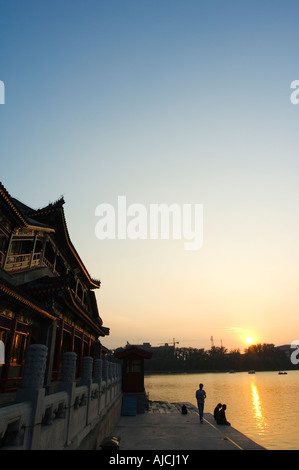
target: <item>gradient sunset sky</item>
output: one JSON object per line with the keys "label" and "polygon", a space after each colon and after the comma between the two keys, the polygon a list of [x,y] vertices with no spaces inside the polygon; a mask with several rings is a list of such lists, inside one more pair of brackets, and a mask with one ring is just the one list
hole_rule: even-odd
{"label": "gradient sunset sky", "polygon": [[[12,196],[36,209],[64,196],[66,218],[71,239],[91,275],[102,280],[102,287],[97,293],[98,305],[105,326],[110,327],[110,337],[103,339],[103,344],[109,348],[148,341],[153,345],[177,340],[180,346],[210,348],[210,338],[229,349],[246,347],[245,338],[251,337],[253,342],[285,344],[299,339],[299,106],[291,103],[291,82],[299,79],[298,45],[299,41],[298,0],[50,0],[0,0],[0,79],[5,83],[5,104],[0,106],[0,129],[1,181]],[[204,204],[203,245],[199,251],[184,251],[183,240],[97,240],[95,208],[102,203],[116,204],[119,195],[126,195],[128,204],[174,203]]]}

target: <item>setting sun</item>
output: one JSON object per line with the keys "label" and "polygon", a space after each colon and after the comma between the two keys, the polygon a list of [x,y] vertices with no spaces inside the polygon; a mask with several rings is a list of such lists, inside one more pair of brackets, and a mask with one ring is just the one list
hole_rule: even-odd
{"label": "setting sun", "polygon": [[252,338],[250,337],[246,337],[245,340],[246,344],[251,345],[253,342]]}

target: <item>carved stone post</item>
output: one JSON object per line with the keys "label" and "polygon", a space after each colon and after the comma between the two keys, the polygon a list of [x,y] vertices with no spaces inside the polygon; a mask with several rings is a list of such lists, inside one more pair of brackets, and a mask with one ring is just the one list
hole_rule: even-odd
{"label": "carved stone post", "polygon": [[98,394],[99,392],[98,399],[98,403],[99,411],[101,407],[102,393],[102,373],[103,363],[102,359],[95,359],[94,361],[93,380],[94,383],[98,384]]}
{"label": "carved stone post", "polygon": [[102,359],[95,359],[94,363],[94,367],[93,378],[94,382],[99,384],[99,390],[101,385],[102,379],[102,375],[103,363]]}
{"label": "carved stone post", "polygon": [[90,408],[91,398],[92,378],[93,362],[93,358],[88,356],[84,356],[86,357],[83,357],[82,366],[82,373],[80,385],[82,386],[86,386],[87,388],[87,405],[86,420],[86,424],[88,424],[90,420]]}
{"label": "carved stone post", "polygon": [[109,364],[107,360],[103,360],[102,377],[102,379],[105,385],[104,385],[102,401],[103,405],[104,403],[104,407],[108,405],[109,399]]}
{"label": "carved stone post", "polygon": [[83,359],[82,374],[81,381],[81,385],[86,385],[89,387],[91,386],[92,380],[93,359],[92,357],[91,357],[85,356]]}
{"label": "carved stone post", "polygon": [[29,345],[26,351],[25,362],[21,387],[17,392],[16,397],[16,402],[30,402],[31,408],[31,413],[29,429],[28,448],[34,450],[39,448],[40,440],[40,432],[44,403],[45,390],[44,385],[46,365],[47,355],[47,346],[40,344]]}
{"label": "carved stone post", "polygon": [[73,431],[73,411],[75,398],[75,394],[76,382],[75,384],[76,368],[77,354],[74,352],[66,352],[63,356],[61,374],[61,379],[58,387],[59,391],[63,391],[67,392],[68,396],[68,406],[66,412],[67,412],[66,416],[67,422],[66,443],[70,444],[72,436]]}
{"label": "carved stone post", "polygon": [[108,382],[109,376],[109,372],[108,374],[109,368],[109,364],[107,360],[104,360],[103,362],[102,377],[104,381]]}
{"label": "carved stone post", "polygon": [[60,389],[66,390],[64,389],[66,388],[61,388],[65,385],[73,383],[75,381],[76,367],[77,354],[74,352],[66,352],[63,356],[60,384]]}
{"label": "carved stone post", "polygon": [[33,344],[28,347],[26,351],[25,362],[23,373],[23,377],[21,385],[21,389],[28,389],[35,390],[43,388],[44,383],[44,379],[46,367],[47,352],[47,348],[45,345],[37,344]]}

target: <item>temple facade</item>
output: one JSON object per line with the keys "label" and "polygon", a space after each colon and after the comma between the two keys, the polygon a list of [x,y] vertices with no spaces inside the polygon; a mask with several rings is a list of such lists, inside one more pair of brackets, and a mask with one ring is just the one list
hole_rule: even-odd
{"label": "temple facade", "polygon": [[101,343],[101,338],[109,334],[109,329],[103,326],[103,322],[99,314],[94,290],[100,288],[100,281],[91,277],[72,243],[68,231],[64,211],[64,202],[63,198],[40,209],[34,210],[12,197],[4,186],[0,183],[0,339],[5,350],[5,363],[0,366],[0,393],[17,391],[20,386],[23,374],[25,350],[32,344],[44,344],[48,350],[44,386],[50,393],[59,379],[63,355],[66,351],[77,353],[76,376],[80,378],[82,371],[82,362],[84,355],[100,360],[107,349]]}

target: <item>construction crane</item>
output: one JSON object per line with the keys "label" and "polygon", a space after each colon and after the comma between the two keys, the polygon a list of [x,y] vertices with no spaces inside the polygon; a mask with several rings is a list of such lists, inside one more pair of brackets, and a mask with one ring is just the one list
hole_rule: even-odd
{"label": "construction crane", "polygon": [[[210,338],[211,344],[211,348],[215,347],[214,346],[214,339],[212,335]],[[223,342],[221,338],[220,340],[221,348],[223,348]]]}
{"label": "construction crane", "polygon": [[[175,341],[175,338],[173,338],[173,343],[172,343],[175,350],[175,344],[179,344],[179,341]],[[157,343],[160,345],[166,345],[167,344],[168,346],[168,343]]]}

